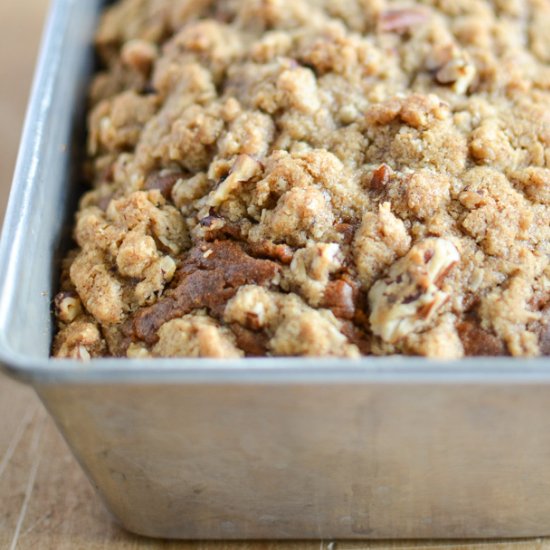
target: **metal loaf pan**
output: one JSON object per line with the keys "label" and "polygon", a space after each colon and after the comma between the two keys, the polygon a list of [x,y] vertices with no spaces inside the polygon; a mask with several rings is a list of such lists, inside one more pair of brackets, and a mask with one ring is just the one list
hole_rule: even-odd
{"label": "metal loaf pan", "polygon": [[47,27],[0,248],[0,358],[8,373],[33,385],[110,510],[127,529],[148,536],[176,538],[438,538],[539,536],[550,534],[550,361],[498,358],[442,362],[413,358],[366,358],[360,361],[291,359],[222,361],[200,360],[99,360],[86,364],[48,359],[53,329],[50,304],[56,288],[60,252],[70,227],[78,180],[79,131],[84,115],[86,85],[93,67],[92,36],[102,1],[55,0]]}

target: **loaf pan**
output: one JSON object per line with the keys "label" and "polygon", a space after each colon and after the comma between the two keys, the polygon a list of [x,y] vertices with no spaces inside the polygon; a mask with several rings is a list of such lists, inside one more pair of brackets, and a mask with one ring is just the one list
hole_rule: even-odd
{"label": "loaf pan", "polygon": [[267,359],[263,360],[96,360],[86,363],[49,359],[53,329],[51,304],[78,191],[86,86],[93,68],[92,38],[102,1],[55,0],[49,18],[26,123],[0,249],[0,357],[6,372],[34,387],[111,512],[128,530],[147,536],[190,539],[381,538],[455,538],[548,536],[550,532],[550,361],[501,358],[443,362],[401,357],[346,360]]}

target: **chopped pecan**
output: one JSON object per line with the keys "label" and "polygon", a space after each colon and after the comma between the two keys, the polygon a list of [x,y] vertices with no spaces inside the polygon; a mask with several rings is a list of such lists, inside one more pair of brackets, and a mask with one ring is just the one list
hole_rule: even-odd
{"label": "chopped pecan", "polygon": [[78,319],[68,324],[58,332],[54,339],[53,346],[53,355],[58,358],[67,358],[87,361],[94,357],[102,357],[105,353],[105,343],[97,325],[84,319]]}
{"label": "chopped pecan", "polygon": [[59,320],[65,323],[69,323],[75,320],[82,312],[82,304],[78,294],[74,291],[64,291],[57,294],[54,300],[57,316]]}
{"label": "chopped pecan", "polygon": [[170,198],[172,189],[174,186],[183,176],[182,172],[166,171],[161,171],[150,175],[146,180],[144,188],[148,190],[158,189],[166,199]]}
{"label": "chopped pecan", "polygon": [[393,172],[391,168],[387,164],[383,163],[373,172],[369,185],[370,189],[376,192],[383,192],[390,180],[391,175]]}
{"label": "chopped pecan", "polygon": [[241,184],[250,180],[254,177],[261,173],[262,167],[261,163],[248,155],[242,154],[237,158],[228,175],[209,196],[208,203],[211,207],[217,207],[225,201],[234,192],[238,189]]}
{"label": "chopped pecan", "polygon": [[550,314],[550,292],[543,290],[535,292],[530,302],[531,307],[536,311],[541,311],[547,314]]}
{"label": "chopped pecan", "polygon": [[461,94],[465,93],[475,77],[475,67],[464,59],[453,59],[438,70],[435,76],[436,81],[441,84],[451,84],[455,92]]}
{"label": "chopped pecan", "polygon": [[335,316],[344,319],[353,319],[356,311],[356,303],[358,292],[357,287],[350,284],[342,279],[329,282],[326,288],[323,301],[321,305],[326,308],[331,309]]}
{"label": "chopped pecan", "polygon": [[428,17],[426,11],[416,8],[401,8],[399,9],[389,9],[381,12],[379,20],[379,29],[384,32],[390,32],[403,33],[408,31],[413,27],[417,26],[425,22]]}
{"label": "chopped pecan", "polygon": [[343,244],[350,244],[353,240],[356,228],[353,224],[343,222],[335,225],[335,230],[342,235]]}
{"label": "chopped pecan", "polygon": [[200,225],[207,228],[210,228],[217,225],[218,221],[220,220],[224,221],[222,217],[216,214],[216,210],[214,208],[210,208],[209,215],[199,220]]}
{"label": "chopped pecan", "polygon": [[267,347],[269,339],[267,335],[263,332],[257,332],[250,330],[235,322],[230,324],[229,326],[235,336],[237,346],[245,352],[246,356],[251,357],[259,357],[267,355]]}
{"label": "chopped pecan", "polygon": [[429,238],[413,246],[407,255],[392,265],[387,276],[374,284],[369,293],[369,299],[371,311],[370,320],[372,331],[388,343],[394,343],[412,332],[416,332],[425,327],[435,313],[448,299],[448,294],[439,288],[448,273],[458,262],[460,258],[458,251],[450,241],[440,238]]}
{"label": "chopped pecan", "polygon": [[456,93],[461,94],[465,93],[475,77],[476,73],[476,69],[467,52],[461,50],[452,44],[446,44],[435,48],[428,56],[425,63],[427,70],[433,74],[436,82],[443,85],[450,85]]}

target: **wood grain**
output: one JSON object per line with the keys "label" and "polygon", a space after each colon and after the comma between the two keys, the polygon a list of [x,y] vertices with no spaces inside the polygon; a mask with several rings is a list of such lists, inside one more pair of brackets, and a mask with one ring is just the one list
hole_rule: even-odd
{"label": "wood grain", "polygon": [[[326,541],[283,543],[275,542],[221,543],[184,543],[146,540],[123,532],[107,513],[42,406],[32,390],[15,383],[0,375],[0,549],[13,550],[111,550],[195,548],[201,550],[320,550],[397,549],[494,550],[550,550],[550,540],[537,540],[464,543],[440,542],[340,542]],[[0,135],[0,219],[9,188],[41,26],[47,4],[47,0],[1,0],[0,5],[0,114],[3,125]]]}

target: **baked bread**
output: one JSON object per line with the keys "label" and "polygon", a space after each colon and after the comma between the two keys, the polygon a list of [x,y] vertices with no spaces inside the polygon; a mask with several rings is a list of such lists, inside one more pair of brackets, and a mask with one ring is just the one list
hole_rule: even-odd
{"label": "baked bread", "polygon": [[64,261],[60,292],[54,301],[59,328],[53,347],[53,356],[86,359],[99,356],[146,357],[343,356],[403,354],[453,358],[474,355],[550,355],[550,31],[549,0],[426,0],[419,3],[369,0],[123,0],[105,10],[95,41],[103,66],[91,84],[86,174],[92,188],[82,196],[74,230],[76,245]]}

